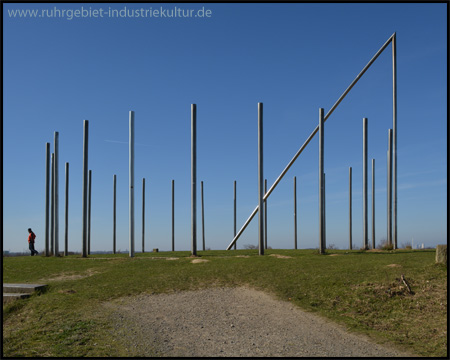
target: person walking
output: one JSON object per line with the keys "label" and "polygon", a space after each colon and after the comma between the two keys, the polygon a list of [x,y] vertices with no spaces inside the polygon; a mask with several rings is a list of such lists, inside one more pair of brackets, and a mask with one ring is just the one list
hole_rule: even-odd
{"label": "person walking", "polygon": [[31,256],[37,255],[38,253],[39,252],[35,250],[34,245],[36,236],[30,227],[28,230],[29,234],[28,238],[29,248],[30,252],[31,250]]}

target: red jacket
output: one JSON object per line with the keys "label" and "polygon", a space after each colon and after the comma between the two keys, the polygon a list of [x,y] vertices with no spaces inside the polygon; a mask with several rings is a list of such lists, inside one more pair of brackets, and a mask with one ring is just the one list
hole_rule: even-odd
{"label": "red jacket", "polygon": [[36,236],[32,231],[29,235],[28,240],[29,243],[34,243],[35,241]]}

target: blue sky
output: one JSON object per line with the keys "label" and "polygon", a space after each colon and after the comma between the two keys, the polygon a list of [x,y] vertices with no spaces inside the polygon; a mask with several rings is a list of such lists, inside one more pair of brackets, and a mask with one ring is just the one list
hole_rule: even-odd
{"label": "blue sky", "polygon": [[[44,249],[45,217],[45,142],[53,143],[54,130],[59,132],[60,249],[64,249],[64,163],[70,163],[69,220],[69,251],[81,251],[83,119],[89,119],[89,168],[93,171],[92,200],[91,250],[112,250],[113,175],[117,173],[117,250],[128,250],[128,111],[135,111],[136,147],[136,199],[135,250],[141,252],[141,214],[142,178],[146,179],[146,249],[171,249],[171,180],[175,179],[176,250],[190,250],[190,104],[197,103],[198,223],[198,247],[201,251],[200,181],[204,182],[206,247],[224,250],[233,238],[233,181],[237,180],[238,230],[257,205],[257,102],[264,102],[264,175],[270,186],[317,125],[320,106],[327,112],[363,67],[391,35],[397,32],[398,114],[398,242],[433,246],[447,242],[447,4],[294,4],[3,4],[3,250],[20,251],[27,249],[27,228],[32,227],[37,235],[37,250]],[[386,238],[386,158],[388,131],[392,126],[392,69],[390,45],[325,123],[325,150],[327,243],[342,249],[348,247],[348,167],[353,167],[353,247],[362,247],[362,117],[368,117],[368,154],[376,163],[376,243]],[[293,248],[293,177],[297,176],[299,248],[318,248],[318,139],[316,135],[268,199],[268,245],[274,248]],[[172,9],[176,6],[186,10],[210,9],[209,18],[62,18],[12,16],[12,10],[73,9]],[[257,244],[257,217],[238,240],[238,249],[245,244]]]}

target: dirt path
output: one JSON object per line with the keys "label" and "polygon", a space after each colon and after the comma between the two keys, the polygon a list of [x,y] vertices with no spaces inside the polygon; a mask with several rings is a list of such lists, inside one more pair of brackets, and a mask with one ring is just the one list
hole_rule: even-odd
{"label": "dirt path", "polygon": [[251,357],[260,356],[273,357],[277,356],[288,357],[395,357],[411,355],[373,343],[365,337],[348,333],[341,327],[312,314],[302,311],[290,303],[278,300],[261,291],[241,287],[239,288],[217,288],[157,295],[144,295],[132,298],[125,298],[105,306],[113,310],[113,320],[117,336],[125,337],[125,341],[131,352],[144,356],[156,355],[150,349],[156,350],[158,356],[179,357]]}

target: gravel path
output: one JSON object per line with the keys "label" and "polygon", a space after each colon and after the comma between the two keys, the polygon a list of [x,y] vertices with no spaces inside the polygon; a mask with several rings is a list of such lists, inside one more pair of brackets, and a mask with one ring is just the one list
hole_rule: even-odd
{"label": "gravel path", "polygon": [[132,352],[141,356],[196,357],[273,357],[277,356],[288,357],[397,357],[402,356],[411,357],[411,355],[373,343],[365,337],[348,333],[344,328],[315,315],[300,310],[291,303],[274,299],[270,294],[243,287],[238,288],[213,288],[195,291],[178,292],[173,294],[143,295],[131,298],[124,298],[106,306],[112,310],[116,336],[122,337]]}

